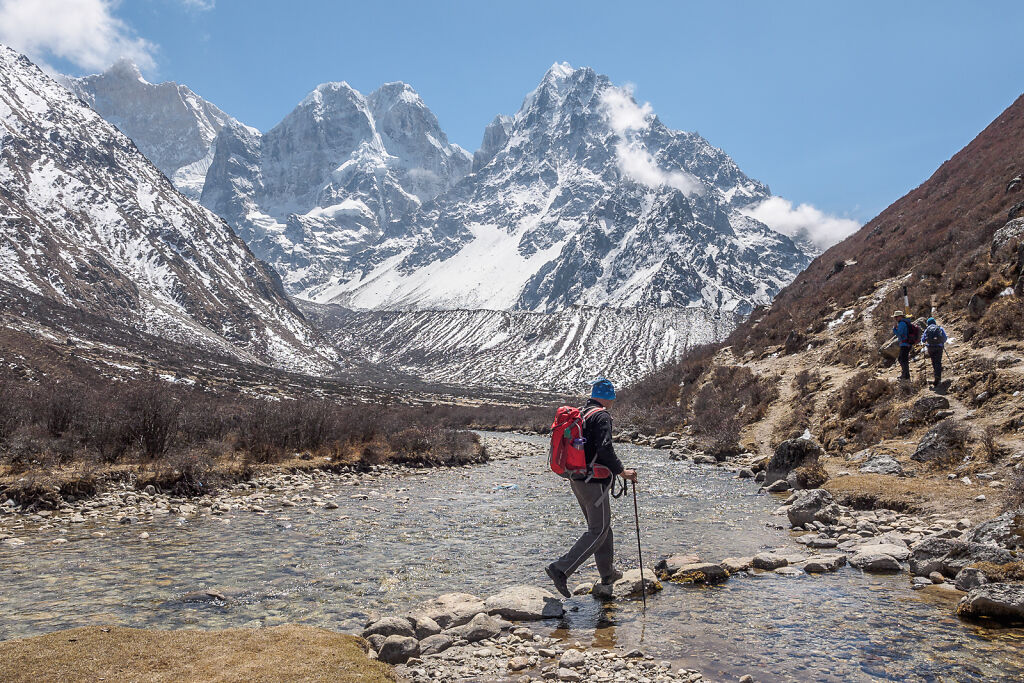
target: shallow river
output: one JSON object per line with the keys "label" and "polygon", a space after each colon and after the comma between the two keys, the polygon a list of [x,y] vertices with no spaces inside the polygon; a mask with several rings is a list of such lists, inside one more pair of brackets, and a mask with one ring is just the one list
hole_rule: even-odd
{"label": "shallow river", "polygon": [[[443,592],[464,591],[486,596],[509,584],[548,585],[542,569],[582,530],[578,509],[564,481],[545,472],[543,459],[499,461],[476,467],[431,471],[356,487],[326,484],[316,493],[339,502],[338,510],[284,508],[264,502],[269,514],[238,512],[219,517],[165,518],[126,527],[109,522],[104,539],[91,536],[97,528],[78,524],[61,547],[37,541],[18,548],[0,547],[0,640],[102,622],[161,628],[251,626],[293,622],[356,631],[368,613],[404,609]],[[1024,630],[991,630],[960,622],[953,614],[953,601],[929,591],[912,592],[908,576],[866,575],[849,567],[825,576],[741,575],[716,588],[671,585],[649,599],[646,615],[634,601],[604,606],[585,596],[567,600],[568,618],[540,630],[601,647],[639,647],[657,658],[700,669],[713,681],[751,673],[759,681],[919,680],[924,681],[1021,680],[1024,676]],[[664,452],[623,445],[622,459],[641,470],[640,510],[646,565],[668,554],[694,552],[713,562],[775,546],[801,550],[770,514],[780,499],[755,493],[756,486],[717,469],[670,462]],[[613,501],[617,553],[623,569],[637,566],[631,498]],[[181,603],[182,593],[213,588],[233,597],[229,605]],[[596,580],[592,563],[573,579]]]}

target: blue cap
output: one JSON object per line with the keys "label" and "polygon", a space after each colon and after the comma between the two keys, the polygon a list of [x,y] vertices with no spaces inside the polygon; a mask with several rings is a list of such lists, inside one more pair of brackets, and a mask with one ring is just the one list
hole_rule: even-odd
{"label": "blue cap", "polygon": [[616,398],[614,388],[611,382],[604,378],[600,378],[591,382],[593,388],[591,394],[592,398],[607,400],[613,400]]}
{"label": "blue cap", "polygon": [[926,324],[930,325],[935,324],[937,324],[936,319],[933,317],[929,317],[927,320]]}

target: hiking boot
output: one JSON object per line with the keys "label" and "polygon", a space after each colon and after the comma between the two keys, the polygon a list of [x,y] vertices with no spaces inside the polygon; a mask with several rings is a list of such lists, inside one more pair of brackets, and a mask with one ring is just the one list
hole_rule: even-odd
{"label": "hiking boot", "polygon": [[572,597],[567,585],[567,576],[555,567],[554,562],[545,568],[545,571],[559,593],[566,598]]}
{"label": "hiking boot", "polygon": [[623,577],[623,573],[617,570],[612,570],[611,574],[605,577],[601,577],[600,583],[603,585],[613,585],[617,581]]}

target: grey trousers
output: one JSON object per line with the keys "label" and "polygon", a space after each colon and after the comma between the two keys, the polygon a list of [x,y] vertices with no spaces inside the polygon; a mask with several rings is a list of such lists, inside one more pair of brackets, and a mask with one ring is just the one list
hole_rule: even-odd
{"label": "grey trousers", "polygon": [[570,480],[571,487],[585,516],[588,530],[580,537],[569,551],[555,562],[555,567],[568,576],[575,572],[590,556],[594,556],[601,578],[609,577],[613,571],[613,540],[609,492],[610,486],[603,484],[574,480]]}

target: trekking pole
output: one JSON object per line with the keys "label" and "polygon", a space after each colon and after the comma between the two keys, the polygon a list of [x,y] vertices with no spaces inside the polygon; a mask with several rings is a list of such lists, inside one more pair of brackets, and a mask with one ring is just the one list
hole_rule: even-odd
{"label": "trekking pole", "polygon": [[636,481],[631,481],[634,506],[634,512],[637,538],[638,552],[638,557],[640,565],[640,571],[643,606],[644,613],[646,609],[646,584],[644,579],[643,570],[642,552],[641,547],[639,521],[637,500],[636,491]]}

